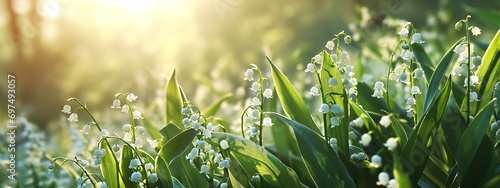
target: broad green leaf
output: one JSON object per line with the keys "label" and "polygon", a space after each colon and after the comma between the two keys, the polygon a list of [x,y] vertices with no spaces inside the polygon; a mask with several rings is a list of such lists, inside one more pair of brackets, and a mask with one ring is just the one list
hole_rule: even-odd
{"label": "broad green leaf", "polygon": [[[450,97],[452,81],[451,76],[447,82],[444,89],[439,95],[436,100],[432,103],[424,115],[421,121],[415,126],[415,130],[411,134],[405,146],[404,145],[403,154],[405,159],[409,161],[413,161],[415,162],[408,165],[415,169],[410,175],[410,178],[413,184],[417,183],[426,165],[429,155],[431,146],[428,144],[431,137],[436,131],[440,123],[447,106],[448,101]],[[419,156],[420,160],[416,161],[411,158],[416,156]]]}
{"label": "broad green leaf", "polygon": [[[476,102],[470,103],[470,114],[472,115],[476,114],[479,110],[483,108],[487,105],[489,101],[493,99],[494,89],[496,83],[500,81],[500,30],[499,30],[490,44],[484,55],[483,60],[483,64],[479,68],[477,74],[481,83],[480,85],[475,87],[477,89],[480,101]],[[468,100],[465,98],[461,109],[465,110],[467,108],[465,100]]]}
{"label": "broad green leaf", "polygon": [[155,162],[155,171],[157,175],[159,180],[164,187],[169,188],[173,188],[174,186],[172,179],[172,177],[168,168],[167,164],[161,157],[157,156]]}
{"label": "broad green leaf", "polygon": [[169,165],[171,164],[173,160],[186,151],[187,148],[192,145],[192,142],[198,133],[198,131],[193,129],[188,129],[176,135],[163,145],[158,153],[158,157],[159,156]]}
{"label": "broad green leaf", "polygon": [[398,138],[400,139],[399,142],[403,147],[406,143],[408,139],[407,135],[404,129],[402,124],[391,114],[392,115],[389,115],[391,120],[391,124],[390,125],[392,129],[395,133]]}
{"label": "broad green leaf", "polygon": [[427,163],[424,172],[422,175],[424,178],[425,176],[428,181],[427,183],[437,185],[437,187],[443,187],[445,186],[449,169],[448,166],[437,158],[431,155],[429,159],[430,159]]}
{"label": "broad green leaf", "polygon": [[161,134],[159,133],[159,129],[153,124],[151,122],[148,118],[143,116],[143,120],[142,118],[141,121],[143,125],[150,135],[151,135],[152,139],[157,139],[161,138]]}
{"label": "broad green leaf", "polygon": [[181,132],[181,130],[175,125],[171,123],[169,123],[169,124],[162,128],[159,132],[163,137],[159,142],[158,146],[154,149],[157,151],[159,151],[163,145],[169,141],[172,138]]}
{"label": "broad green leaf", "polygon": [[[469,171],[472,169],[481,170],[485,173],[484,169],[478,169],[474,167],[476,164],[472,163],[476,154],[485,142],[488,142],[489,140],[486,136],[486,132],[488,129],[491,116],[492,116],[494,104],[494,100],[492,100],[478,113],[472,121],[470,125],[463,134],[459,143],[458,154],[457,158],[458,168],[458,172],[459,180],[465,179],[466,174],[470,176],[474,174],[481,176],[480,172],[474,171]],[[480,156],[484,159],[481,160],[487,160],[487,158],[491,158],[492,152],[491,152],[490,156]],[[485,149],[493,151],[493,146],[490,141],[491,148],[485,148]]]}
{"label": "broad green leaf", "polygon": [[308,170],[317,187],[354,187],[356,186],[345,166],[328,143],[319,135],[305,126],[295,121],[276,113],[270,113],[268,114],[278,118],[292,127],[294,131],[304,163],[305,163]]}
{"label": "broad green leaf", "polygon": [[[229,152],[236,157],[245,171],[250,172],[246,174],[252,174],[256,172],[260,173],[263,181],[267,182],[271,187],[301,187],[301,184],[297,176],[294,171],[290,171],[285,165],[274,156],[266,150],[252,141],[226,133],[214,133],[211,139],[207,139],[205,140],[213,145],[218,146],[221,140],[227,140],[229,147],[225,151]],[[231,161],[229,166],[232,166],[233,161]]]}
{"label": "broad green leaf", "polygon": [[247,174],[241,164],[235,156],[231,154],[229,154],[229,156],[231,160],[231,164],[229,168],[228,167],[230,181],[233,188],[234,187],[251,187],[249,176],[250,177],[254,175]]}
{"label": "broad green leaf", "polygon": [[[448,102],[446,111],[442,121],[441,127],[443,131],[446,141],[452,153],[454,158],[456,159],[458,152],[458,144],[463,133],[467,127],[467,123],[460,110],[456,102],[454,97],[451,97]],[[452,91],[452,96],[455,94]]]}
{"label": "broad green leaf", "polygon": [[380,126],[376,123],[366,111],[353,101],[350,101],[350,103],[351,107],[356,114],[362,119],[363,119],[365,125],[367,129],[372,131],[373,132],[371,135],[374,141],[370,142],[373,144],[378,144],[378,147],[381,148],[383,147],[382,143],[386,143],[384,142],[389,138],[386,136],[388,133],[383,131]]}
{"label": "broad green leaf", "polygon": [[142,158],[145,158],[147,164],[149,161],[149,163],[154,164],[155,162],[155,161],[150,154],[145,151],[141,149],[137,149],[137,151]]}
{"label": "broad green leaf", "polygon": [[184,186],[177,178],[173,177],[172,178],[174,184],[174,188],[184,188]]}
{"label": "broad green leaf", "polygon": [[[170,174],[178,180],[183,186],[192,187],[200,187],[202,188],[209,187],[209,185],[206,178],[203,174],[199,173],[199,169],[197,169],[190,164],[188,160],[183,157],[178,157],[172,160],[168,165],[168,169],[170,170]],[[176,126],[172,124],[169,124],[162,129],[161,132],[164,137],[166,143],[174,138],[181,133],[181,130]],[[193,147],[192,143],[188,147],[180,156],[187,156]],[[174,187],[176,187],[175,179],[174,181]],[[185,142],[191,143],[191,141],[187,141]]]}
{"label": "broad green leaf", "polygon": [[182,125],[182,117],[183,117],[181,113],[183,104],[182,105],[181,95],[180,93],[178,84],[175,77],[175,69],[174,69],[167,84],[166,89],[166,115],[167,121],[166,119],[167,124],[172,123],[178,125]]}
{"label": "broad green leaf", "polygon": [[129,177],[131,177],[131,176],[134,171],[133,169],[129,168],[130,162],[134,157],[134,153],[132,149],[132,148],[127,145],[124,145],[122,148],[122,154],[120,162],[121,171],[123,175],[122,178],[124,180],[124,184],[126,188],[137,188],[138,186],[138,184],[134,182],[130,181]]}
{"label": "broad green leaf", "polygon": [[276,88],[276,92],[280,99],[282,107],[285,113],[292,119],[305,125],[317,133],[321,133],[310,115],[309,109],[297,90],[294,87],[288,79],[274,64],[267,56],[267,58],[272,68],[272,72],[273,76],[274,84]]}
{"label": "broad green leaf", "polygon": [[470,7],[468,6],[465,7],[467,12],[471,12],[473,16],[477,16],[482,20],[488,24],[492,27],[498,29],[500,26],[500,15],[499,15],[497,10],[488,10]]}
{"label": "broad green leaf", "polygon": [[417,62],[419,62],[421,66],[424,71],[425,77],[430,78],[431,78],[433,71],[434,73],[435,66],[431,59],[420,44],[416,43],[414,44],[412,44],[412,49],[415,56],[417,60]]}
{"label": "broad green leaf", "polygon": [[222,103],[227,100],[231,98],[232,96],[231,94],[227,94],[221,97],[216,101],[209,106],[205,111],[204,116],[208,118],[209,117],[213,116],[219,109]]}
{"label": "broad green leaf", "polygon": [[[425,99],[426,99],[427,90],[428,86],[427,81],[427,76],[425,75],[421,78],[414,78],[413,80],[414,86],[420,87],[419,88],[421,93],[419,94],[415,94],[414,97],[416,100],[416,105],[413,106],[415,113],[416,120],[421,120],[422,115],[423,117]],[[416,65],[418,64],[414,62],[414,67],[418,66]]]}
{"label": "broad green leaf", "polygon": [[449,67],[451,63],[452,58],[454,54],[454,48],[459,44],[466,38],[464,37],[457,41],[447,52],[440,61],[437,66],[430,79],[423,111],[426,112],[429,107],[436,97],[437,94],[442,81],[444,80],[446,72]]}
{"label": "broad green leaf", "polygon": [[[324,97],[323,103],[332,104],[338,104],[345,113],[345,117],[349,117],[348,101],[349,101],[344,85],[343,85],[339,69],[330,56],[326,51],[323,51],[323,63],[321,69],[320,76],[320,80],[322,91],[323,96],[327,95],[331,95],[331,97]],[[348,142],[349,122],[348,118],[342,118],[339,126],[333,127],[335,128],[330,128],[330,119],[334,114],[328,113],[324,119],[324,126],[328,129],[328,138],[336,138],[338,141],[339,155],[342,157],[347,158],[349,152],[348,150],[349,146]],[[329,80],[331,78],[336,78],[338,85],[330,87]]]}
{"label": "broad green leaf", "polygon": [[122,173],[120,171],[120,166],[116,157],[110,145],[107,141],[108,140],[104,140],[100,143],[104,146],[105,151],[105,155],[101,158],[101,172],[103,176],[103,177],[106,181],[106,184],[110,187],[123,187],[124,183],[121,177],[122,177]]}

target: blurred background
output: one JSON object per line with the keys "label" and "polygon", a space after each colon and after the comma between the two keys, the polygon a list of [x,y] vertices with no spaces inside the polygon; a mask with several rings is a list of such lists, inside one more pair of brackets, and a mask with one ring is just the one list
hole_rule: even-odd
{"label": "blurred background", "polygon": [[[444,0],[386,0],[322,1],[276,0],[272,1],[252,0],[210,0],[206,1],[184,0],[4,0],[0,2],[0,70],[5,79],[0,82],[1,91],[7,91],[6,76],[8,72],[16,76],[16,112],[19,119],[32,127],[28,131],[40,134],[36,139],[59,143],[70,138],[57,136],[63,132],[74,131],[82,128],[77,126],[74,130],[69,130],[65,115],[60,111],[68,98],[75,97],[85,102],[105,123],[122,125],[114,120],[110,107],[117,92],[132,92],[139,96],[137,105],[162,114],[166,81],[175,67],[178,81],[191,101],[203,109],[225,93],[232,93],[235,100],[229,103],[234,104],[247,98],[249,83],[243,80],[243,73],[251,63],[256,64],[270,77],[265,56],[269,56],[303,91],[310,82],[303,76],[304,68],[313,56],[324,50],[326,42],[343,30],[353,36],[353,43],[345,47],[351,55],[352,61],[360,63],[360,72],[371,67],[385,68],[389,53],[396,45],[398,37],[397,33],[406,21],[411,21],[422,34],[427,52],[437,62],[442,55],[465,32],[453,30],[455,22],[472,14],[472,24],[480,27],[483,34],[473,39],[479,44],[489,42],[498,29],[492,17],[500,15],[500,1]],[[234,113],[239,114],[243,111],[225,104],[218,115]],[[381,76],[357,74],[358,80],[369,83]],[[7,106],[7,92],[1,92],[0,106]],[[7,121],[7,115],[0,115],[1,122]],[[7,114],[6,108],[0,108],[0,114]],[[65,151],[52,151],[57,154]]]}

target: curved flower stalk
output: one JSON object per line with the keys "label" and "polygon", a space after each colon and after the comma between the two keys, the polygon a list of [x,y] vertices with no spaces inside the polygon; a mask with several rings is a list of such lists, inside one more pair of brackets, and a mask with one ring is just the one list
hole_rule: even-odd
{"label": "curved flower stalk", "polygon": [[[263,144],[263,136],[262,138],[263,130],[263,126],[272,126],[273,124],[271,118],[267,117],[264,117],[264,98],[268,99],[273,97],[272,91],[268,82],[267,78],[263,77],[260,69],[256,65],[252,64],[252,68],[246,70],[244,80],[253,81],[254,70],[258,72],[258,79],[251,84],[250,91],[257,92],[256,96],[252,98],[251,103],[248,107],[246,107],[241,116],[241,132],[243,137],[248,136],[252,139],[258,135],[258,141],[260,146],[264,145]],[[264,83],[265,83],[267,87],[264,91]],[[247,126],[248,125],[245,129],[244,127],[246,122]],[[247,111],[252,110],[250,114]],[[255,123],[256,120],[259,123]]]}

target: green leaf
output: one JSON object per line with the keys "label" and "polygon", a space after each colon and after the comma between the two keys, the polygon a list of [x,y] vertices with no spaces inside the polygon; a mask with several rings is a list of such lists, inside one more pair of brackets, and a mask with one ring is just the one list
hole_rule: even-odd
{"label": "green leaf", "polygon": [[[423,117],[425,99],[426,99],[427,90],[428,86],[427,81],[427,76],[425,75],[421,78],[417,78],[419,79],[414,78],[413,81],[415,86],[418,86],[421,92],[421,94],[417,94],[413,96],[416,100],[416,105],[414,105],[415,115],[415,116],[417,120],[421,120],[422,115]],[[413,62],[415,68],[417,65],[417,63]]]}
{"label": "green leaf", "polygon": [[229,168],[228,167],[230,181],[233,188],[234,187],[251,187],[249,176],[250,177],[253,175],[247,174],[239,161],[234,155],[230,154],[229,155],[229,156],[231,160],[231,164]]}
{"label": "green leaf", "polygon": [[[421,121],[415,126],[415,130],[411,133],[410,137],[404,147],[403,152],[404,158],[408,161],[414,161],[414,163],[408,164],[410,167],[415,169],[410,175],[410,178],[413,184],[417,183],[426,165],[429,155],[431,146],[428,144],[431,137],[436,131],[440,123],[447,106],[448,101],[450,97],[451,89],[452,85],[452,81],[451,76],[447,82],[444,89],[439,95],[436,100],[432,103],[424,115]],[[419,156],[419,160],[415,161],[412,157],[416,157],[414,156]]]}
{"label": "green leaf", "polygon": [[155,171],[157,175],[159,180],[163,186],[169,188],[173,188],[174,186],[171,175],[166,162],[158,155],[156,158],[155,163]]}
{"label": "green leaf", "polygon": [[105,154],[101,159],[101,172],[103,176],[103,178],[106,180],[106,184],[110,187],[123,187],[124,183],[122,179],[122,175],[119,168],[120,168],[117,158],[112,149],[106,139],[101,142],[105,149]]}
{"label": "green leaf", "polygon": [[403,146],[405,145],[408,139],[407,135],[404,128],[403,129],[403,125],[391,114],[390,116],[389,114],[391,121],[391,125],[390,125],[393,131],[395,132],[396,136],[400,138],[399,143]]}
{"label": "green leaf", "polygon": [[172,138],[181,132],[181,130],[175,125],[171,123],[169,123],[169,124],[162,128],[159,132],[163,137],[159,142],[158,146],[156,148],[155,147],[156,151],[159,151],[164,144],[166,143]]}
{"label": "green leaf", "polygon": [[209,117],[213,116],[219,109],[222,103],[227,100],[233,97],[232,96],[231,94],[227,94],[221,97],[216,101],[209,106],[205,111],[204,116],[208,118]]}
{"label": "green leaf", "polygon": [[[188,160],[183,157],[178,157],[173,159],[168,165],[168,169],[169,169],[172,176],[178,179],[179,182],[188,187],[199,187],[204,188],[210,186],[206,180],[206,176],[200,173],[198,169],[191,165]],[[168,141],[172,139],[177,135],[181,133],[181,130],[176,126],[172,124],[169,124],[161,130],[162,135],[163,135],[165,140]],[[194,148],[192,144],[188,145],[190,146],[179,156],[185,156],[189,153],[192,148]],[[175,179],[174,181],[174,187],[176,187]],[[191,141],[187,141],[185,142],[191,143]]]}
{"label": "green leaf", "polygon": [[198,131],[193,129],[188,129],[178,134],[172,138],[162,146],[158,154],[167,164],[168,165],[170,165],[173,160],[186,151],[186,149],[190,146],[192,146],[192,142],[198,133]]}
{"label": "green leaf", "polygon": [[[332,104],[338,104],[342,110],[346,113],[345,116],[349,118],[348,99],[348,95],[342,82],[342,79],[339,70],[337,66],[333,61],[329,54],[325,51],[323,51],[323,62],[320,74],[322,93],[323,96],[330,94],[333,94],[332,97],[325,97],[323,103]],[[328,113],[324,119],[324,123],[328,131],[329,137],[336,138],[338,141],[339,155],[342,157],[343,154],[346,159],[349,152],[348,150],[349,146],[348,138],[349,126],[348,118],[342,118],[339,126],[330,129],[330,119],[334,114]],[[338,85],[330,87],[329,84],[329,78],[334,78],[338,81]]]}
{"label": "green leaf", "polygon": [[459,44],[466,38],[464,37],[463,37],[454,44],[447,52],[443,57],[438,64],[436,69],[432,75],[429,82],[429,86],[427,92],[425,103],[423,111],[427,111],[427,110],[436,97],[437,94],[442,81],[445,77],[445,75],[451,63],[452,58],[454,54],[454,48]]}
{"label": "green leaf", "polygon": [[132,148],[127,145],[124,145],[122,149],[122,154],[120,162],[121,171],[123,175],[122,178],[124,181],[124,183],[125,187],[129,188],[135,188],[139,185],[138,184],[129,180],[129,179],[134,171],[133,169],[129,168],[130,162],[134,157],[134,153],[132,149]]}
{"label": "green leaf", "polygon": [[[466,175],[470,176],[474,176],[480,178],[485,171],[484,169],[478,169],[473,166],[478,164],[471,163],[482,145],[489,140],[486,135],[486,131],[487,131],[489,127],[489,123],[493,112],[494,102],[496,100],[492,100],[478,113],[472,121],[469,127],[465,131],[462,136],[459,144],[457,161],[458,167],[458,174],[459,180],[463,179]],[[488,157],[491,158],[492,153],[490,156],[480,156],[482,160],[486,161]],[[491,148],[485,148],[485,149],[493,151],[493,146],[490,141]],[[475,171],[470,171],[471,169],[475,169]],[[480,172],[476,170],[482,170]]]}
{"label": "green leaf", "polygon": [[[477,74],[481,82],[480,86],[476,86],[477,92],[479,96],[480,101],[476,102],[470,103],[470,114],[472,115],[476,114],[479,110],[483,108],[487,105],[489,101],[493,99],[494,89],[495,85],[500,79],[500,30],[499,30],[490,44],[484,55],[483,60],[483,64],[479,68]],[[462,110],[467,108],[465,100],[468,100],[465,98],[462,104]]]}
{"label": "green leaf", "polygon": [[467,6],[465,7],[467,12],[471,12],[473,16],[477,16],[476,15],[482,20],[488,24],[492,27],[498,29],[500,26],[500,15],[499,15],[497,10],[488,10],[475,8]]}
{"label": "green leaf", "polygon": [[328,143],[319,135],[305,126],[295,121],[276,113],[267,113],[278,118],[292,127],[296,137],[303,160],[317,187],[354,187],[356,186],[345,166]]}
{"label": "green leaf", "polygon": [[431,78],[433,71],[434,73],[435,66],[431,59],[420,44],[416,43],[414,44],[412,44],[412,49],[415,56],[417,60],[417,62],[419,62],[421,66],[424,71],[425,77],[430,78]]}
{"label": "green leaf", "polygon": [[184,188],[183,184],[177,179],[178,178],[173,177],[172,178],[174,184],[174,188]]}
{"label": "green leaf", "polygon": [[175,77],[175,69],[174,69],[167,84],[166,91],[166,115],[167,121],[166,119],[167,124],[172,123],[178,125],[182,125],[182,117],[183,117],[181,113],[183,104],[182,103],[181,97],[178,84]]}
{"label": "green leaf", "polygon": [[367,129],[372,131],[373,132],[371,135],[374,140],[375,141],[370,143],[375,144],[380,148],[384,147],[383,146],[382,143],[386,143],[385,142],[388,138],[388,136],[385,136],[389,133],[383,131],[380,126],[376,123],[368,113],[356,103],[352,101],[350,101],[351,109],[362,119],[363,119],[365,125]]}
{"label": "green leaf", "polygon": [[[211,139],[207,139],[205,140],[213,145],[218,146],[221,140],[227,140],[229,147],[224,151],[230,152],[237,158],[241,165],[248,174],[252,174],[257,172],[261,174],[262,180],[266,182],[273,187],[301,187],[301,184],[295,172],[287,167],[273,155],[263,148],[250,140],[235,136],[231,134],[223,133],[214,133]],[[233,161],[230,161],[230,166],[233,166]]]}
{"label": "green leaf", "polygon": [[[442,123],[441,127],[445,136],[446,142],[447,142],[453,156],[456,159],[458,152],[458,145],[463,132],[464,132],[467,127],[467,123],[460,110],[455,100],[455,98],[451,97],[447,104],[447,108],[443,117]],[[452,91],[452,96],[455,94]]]}
{"label": "green leaf", "polygon": [[288,79],[274,64],[267,56],[267,58],[272,68],[272,72],[273,76],[274,84],[276,88],[276,92],[280,99],[282,107],[285,113],[292,119],[305,125],[317,133],[321,133],[310,115],[309,109],[297,90],[294,87]]}
{"label": "green leaf", "polygon": [[141,121],[143,125],[148,132],[154,140],[161,138],[161,134],[159,133],[159,129],[153,124],[149,120],[148,118],[143,116],[143,120],[142,118]]}

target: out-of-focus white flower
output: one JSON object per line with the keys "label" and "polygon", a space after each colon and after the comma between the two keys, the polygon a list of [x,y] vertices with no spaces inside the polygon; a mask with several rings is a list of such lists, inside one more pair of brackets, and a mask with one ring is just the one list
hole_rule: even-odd
{"label": "out-of-focus white flower", "polygon": [[269,127],[273,125],[272,120],[270,117],[267,117],[263,119],[263,126]]}
{"label": "out-of-focus white flower", "polygon": [[130,161],[129,168],[132,169],[136,169],[138,166],[139,168],[140,162],[138,159],[133,159]]}
{"label": "out-of-focus white flower", "polygon": [[149,143],[152,148],[156,148],[159,144],[158,140],[154,139],[153,140],[149,138],[147,138],[148,143]]}
{"label": "out-of-focus white flower", "polygon": [[192,121],[197,121],[198,119],[198,115],[196,114],[192,114],[194,115],[191,115],[189,119]]}
{"label": "out-of-focus white flower", "polygon": [[94,165],[97,166],[101,164],[101,159],[100,158],[96,158],[95,160],[94,158]]}
{"label": "out-of-focus white flower", "polygon": [[462,74],[462,68],[459,66],[455,66],[453,69],[452,74],[456,76],[461,76]]}
{"label": "out-of-focus white flower", "polygon": [[339,126],[340,124],[340,122],[338,118],[336,117],[332,117],[330,118],[331,128],[332,128],[336,126]]}
{"label": "out-of-focus white flower", "polygon": [[351,140],[353,140],[357,139],[357,135],[352,131],[351,130],[348,134],[348,138]]}
{"label": "out-of-focus white flower", "polygon": [[273,97],[273,93],[271,89],[267,88],[268,89],[264,90],[263,95],[265,98],[269,98],[268,99]]}
{"label": "out-of-focus white flower", "polygon": [[99,182],[95,185],[98,186],[100,188],[108,188],[107,184],[104,182]]}
{"label": "out-of-focus white flower", "polygon": [[84,126],[81,131],[83,131],[81,132],[85,134],[85,135],[89,134],[91,126],[92,125],[88,124]]}
{"label": "out-of-focus white flower", "polygon": [[114,103],[112,104],[111,108],[119,108],[117,109],[121,108],[121,104],[120,100],[116,99],[112,102]]}
{"label": "out-of-focus white flower", "polygon": [[355,126],[360,128],[364,126],[364,121],[360,118],[359,117],[354,120],[353,121]]}
{"label": "out-of-focus white flower", "polygon": [[261,102],[259,98],[258,97],[254,97],[251,102],[252,107],[253,106],[257,106],[261,105]]}
{"label": "out-of-focus white flower", "polygon": [[381,185],[384,186],[388,185],[389,181],[389,174],[385,172],[381,172],[380,174],[379,172],[378,178],[378,182],[376,182],[377,185]]}
{"label": "out-of-focus white flower", "polygon": [[207,129],[203,131],[203,138],[211,138],[211,136],[212,136],[210,131]]}
{"label": "out-of-focus white flower", "polygon": [[406,52],[403,58],[405,60],[415,60],[415,56],[413,52],[409,51],[407,52]]}
{"label": "out-of-focus white flower", "polygon": [[460,44],[456,46],[453,51],[458,54],[462,53],[462,52],[466,51],[467,47],[467,46]]}
{"label": "out-of-focus white flower", "polygon": [[386,128],[388,128],[391,122],[390,117],[388,116],[382,116],[381,121],[380,119],[379,123]]}
{"label": "out-of-focus white flower", "polygon": [[322,104],[320,107],[319,112],[320,112],[325,114],[330,112],[330,106],[327,104]]}
{"label": "out-of-focus white flower", "polygon": [[181,112],[183,115],[189,115],[191,112],[190,108],[188,107],[184,108],[183,108]]}
{"label": "out-of-focus white flower", "polygon": [[145,133],[145,128],[143,126],[139,126],[136,128],[138,133],[144,135]]}
{"label": "out-of-focus white flower", "polygon": [[408,36],[409,31],[408,30],[406,26],[402,28],[398,33],[401,37],[405,37]]}
{"label": "out-of-focus white flower", "polygon": [[121,112],[128,113],[129,112],[129,108],[127,104],[126,104],[122,106],[121,111]]}
{"label": "out-of-focus white flower", "polygon": [[347,44],[350,44],[352,39],[350,35],[346,35],[344,38],[344,42]]}
{"label": "out-of-focus white flower", "polygon": [[386,141],[387,142],[383,145],[385,146],[389,149],[387,150],[393,151],[397,146],[397,140],[395,138],[391,137]]}
{"label": "out-of-focus white flower", "polygon": [[149,163],[145,164],[145,169],[146,171],[150,171],[154,169],[154,165],[152,163]]}
{"label": "out-of-focus white flower", "polygon": [[405,68],[402,66],[397,66],[394,70],[394,72],[398,75],[404,72]]}
{"label": "out-of-focus white flower", "polygon": [[396,81],[397,80],[399,75],[393,72],[394,73],[390,73],[389,78],[389,80],[393,80]]}
{"label": "out-of-focus white flower", "polygon": [[423,78],[424,74],[424,73],[423,69],[419,68],[418,68],[414,70],[413,75],[414,73],[414,78],[419,79]]}
{"label": "out-of-focus white flower", "polygon": [[256,92],[260,90],[260,86],[261,86],[259,82],[254,82],[251,87],[250,90],[251,88],[251,90]]}
{"label": "out-of-focus white flower", "polygon": [[49,171],[53,171],[55,167],[56,166],[52,163],[51,162],[48,166]]}
{"label": "out-of-focus white flower", "polygon": [[490,127],[491,127],[491,130],[494,131],[498,130],[499,128],[499,126],[497,122],[493,122]]}
{"label": "out-of-focus white flower", "polygon": [[78,177],[76,180],[76,181],[78,185],[82,185],[85,181],[85,179],[81,177]]}
{"label": "out-of-focus white flower", "polygon": [[335,78],[330,78],[329,81],[329,87],[331,87],[339,85],[337,79]]}
{"label": "out-of-focus white flower", "polygon": [[[470,86],[475,86],[475,85],[480,83],[479,80],[478,76],[474,75],[473,75],[471,76],[470,77],[470,83],[469,81]],[[468,79],[469,78],[465,78],[464,83],[464,87],[467,87]]]}
{"label": "out-of-focus white flower", "polygon": [[375,90],[373,94],[372,96],[371,94],[372,97],[383,98],[383,90]]}
{"label": "out-of-focus white flower", "polygon": [[384,83],[383,82],[377,81],[375,84],[374,89],[376,90],[380,90],[384,89]]}
{"label": "out-of-focus white flower", "polygon": [[391,179],[388,183],[387,188],[398,188],[399,187],[398,184],[397,180],[393,179]]}
{"label": "out-of-focus white flower", "polygon": [[382,166],[382,158],[378,155],[373,155],[371,159],[371,163],[374,167],[378,168],[378,167]]}
{"label": "out-of-focus white flower", "polygon": [[228,184],[226,183],[221,183],[220,188],[227,188],[228,186]]}
{"label": "out-of-focus white flower", "polygon": [[479,101],[478,96],[479,95],[475,92],[470,92],[469,98],[470,98],[469,102],[472,102]]}
{"label": "out-of-focus white flower", "polygon": [[259,119],[260,117],[260,110],[257,108],[255,108],[252,112],[252,117],[255,119]]}
{"label": "out-of-focus white flower", "polygon": [[317,63],[322,64],[323,62],[323,56],[321,54],[317,54],[316,56],[315,54],[314,61]]}
{"label": "out-of-focus white flower", "polygon": [[141,173],[137,172],[136,172],[132,173],[132,174],[130,178],[130,182],[131,181],[138,183],[141,182],[142,177]]}
{"label": "out-of-focus white flower", "polygon": [[413,108],[409,108],[406,112],[408,113],[406,114],[408,118],[413,118],[414,116],[414,112]]}
{"label": "out-of-focus white flower", "polygon": [[130,132],[132,130],[131,125],[132,124],[126,124],[122,126],[122,130],[125,132]]}
{"label": "out-of-focus white flower", "polygon": [[228,142],[226,140],[222,140],[220,143],[221,148],[225,150],[226,149],[229,147]]}
{"label": "out-of-focus white flower", "polygon": [[94,151],[94,157],[95,157],[99,158],[104,156],[104,151],[106,150],[102,149],[98,149]]}
{"label": "out-of-focus white flower", "polygon": [[343,60],[349,60],[350,58],[349,53],[345,51],[342,51],[340,54],[340,58]]}
{"label": "out-of-focus white flower", "polygon": [[107,130],[106,129],[102,129],[100,132],[101,136],[103,137],[107,137],[109,134]]}
{"label": "out-of-focus white flower", "polygon": [[82,167],[87,167],[89,164],[90,163],[86,160],[81,160],[80,163]]}
{"label": "out-of-focus white flower", "polygon": [[70,114],[71,112],[71,106],[67,105],[64,105],[62,111],[64,113]]}
{"label": "out-of-focus white flower", "polygon": [[253,81],[253,79],[254,73],[252,69],[247,69],[245,73],[244,74],[245,77],[244,80]]}
{"label": "out-of-focus white flower", "polygon": [[366,133],[361,136],[360,144],[366,147],[368,147],[372,139],[371,135],[370,135]]}
{"label": "out-of-focus white flower", "polygon": [[307,67],[305,71],[306,72],[315,72],[315,65],[313,63],[309,63],[308,65],[307,63]]}
{"label": "out-of-focus white flower", "polygon": [[397,81],[400,82],[407,83],[408,81],[407,82],[408,78],[408,73],[404,72],[400,74]]}
{"label": "out-of-focus white flower", "polygon": [[127,98],[128,101],[131,102],[135,101],[137,99],[137,95],[136,97],[133,93],[129,93],[126,98]]}
{"label": "out-of-focus white flower", "polygon": [[134,144],[135,144],[136,147],[141,148],[143,145],[143,141],[139,138],[137,138]]}
{"label": "out-of-focus white flower", "polygon": [[201,125],[198,121],[195,122],[191,125],[193,125],[192,128],[196,130],[199,130]]}
{"label": "out-of-focus white flower", "polygon": [[200,169],[200,173],[203,173],[208,175],[210,172],[210,166],[206,165],[202,165]]}
{"label": "out-of-focus white flower", "polygon": [[480,66],[482,64],[482,60],[481,57],[477,56],[476,56],[472,58],[472,62],[474,66]]}
{"label": "out-of-focus white flower", "polygon": [[205,141],[201,140],[197,140],[196,142],[196,146],[199,150],[200,149],[204,150],[206,146],[206,145]]}
{"label": "out-of-focus white flower", "polygon": [[123,139],[126,141],[132,141],[132,134],[130,132],[126,132]]}
{"label": "out-of-focus white flower", "polygon": [[416,103],[416,102],[415,98],[412,97],[408,98],[408,99],[406,104],[409,105],[415,105]]}
{"label": "out-of-focus white flower", "polygon": [[411,94],[413,95],[417,94],[421,94],[423,92],[421,92],[419,87],[417,86],[413,86],[411,90]]}
{"label": "out-of-focus white flower", "polygon": [[333,49],[335,45],[333,41],[329,41],[327,42],[325,47],[329,49],[329,50],[333,50]]}
{"label": "out-of-focus white flower", "polygon": [[142,114],[140,111],[136,110],[134,110],[133,113],[133,118],[136,119],[143,119]]}
{"label": "out-of-focus white flower", "polygon": [[120,146],[116,144],[112,146],[112,150],[115,152],[118,152],[120,150]]}
{"label": "out-of-focus white flower", "polygon": [[318,87],[315,86],[311,88],[309,93],[314,96],[319,96],[320,95],[320,91]]}
{"label": "out-of-focus white flower", "polygon": [[472,34],[475,36],[477,36],[481,34],[481,29],[475,26],[472,26],[471,29]]}
{"label": "out-of-focus white flower", "polygon": [[420,33],[414,33],[412,37],[412,44],[415,43],[423,43],[426,41],[423,41]]}
{"label": "out-of-focus white flower", "polygon": [[149,175],[149,179],[150,183],[156,183],[158,180],[158,178],[156,174],[154,173],[153,173]]}
{"label": "out-of-focus white flower", "polygon": [[78,115],[75,113],[71,113],[71,114],[68,119],[70,121],[74,121],[74,122],[78,121]]}

